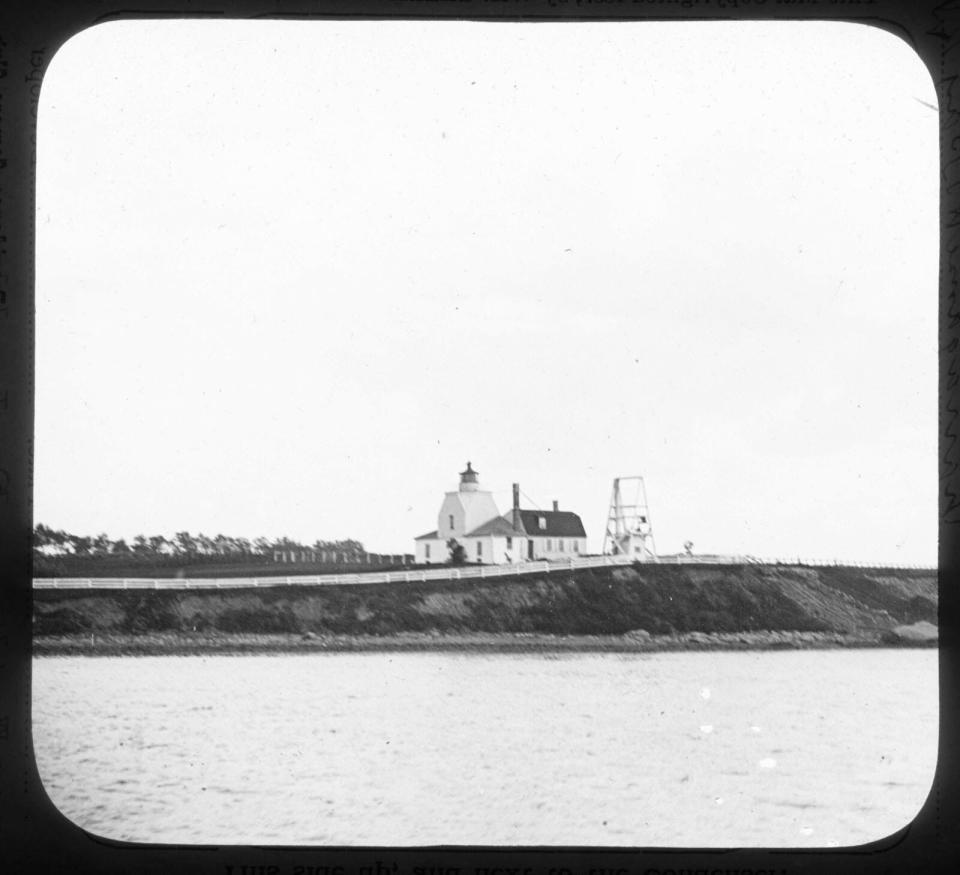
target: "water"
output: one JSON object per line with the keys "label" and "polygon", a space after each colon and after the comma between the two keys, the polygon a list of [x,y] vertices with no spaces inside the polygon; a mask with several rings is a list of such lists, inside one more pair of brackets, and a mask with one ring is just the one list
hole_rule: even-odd
{"label": "water", "polygon": [[612,655],[322,654],[232,657],[42,658],[34,663],[34,738],[39,769],[49,796],[70,819],[94,833],[122,840],[181,843],[606,845],[795,846],[850,845],[881,838],[911,821],[929,793],[937,756],[937,654],[927,649]]}

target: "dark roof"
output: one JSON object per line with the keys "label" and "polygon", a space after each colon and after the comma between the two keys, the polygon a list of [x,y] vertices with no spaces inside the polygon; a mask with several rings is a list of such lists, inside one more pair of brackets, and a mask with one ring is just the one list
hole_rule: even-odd
{"label": "dark roof", "polygon": [[[551,511],[525,510],[521,509],[520,513],[522,525],[528,536],[563,537],[587,537],[580,517],[576,513],[565,511]],[[545,520],[545,528],[541,528],[539,522],[540,517]]]}
{"label": "dark roof", "polygon": [[468,533],[467,537],[478,536],[494,535],[501,536],[522,536],[523,532],[517,531],[513,526],[508,517],[502,516],[490,520]]}
{"label": "dark roof", "polygon": [[[500,536],[563,537],[587,537],[580,517],[573,512],[563,511],[520,510],[522,530],[515,529],[509,515],[493,518],[470,532],[466,533],[465,537],[487,536],[492,535]],[[416,540],[438,539],[438,531],[435,530],[415,538]],[[545,519],[545,528],[541,529],[539,525],[540,516]]]}

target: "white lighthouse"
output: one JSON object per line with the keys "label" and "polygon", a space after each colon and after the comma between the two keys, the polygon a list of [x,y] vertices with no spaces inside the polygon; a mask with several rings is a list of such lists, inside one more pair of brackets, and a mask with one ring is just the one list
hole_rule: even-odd
{"label": "white lighthouse", "polygon": [[439,512],[437,529],[438,537],[445,542],[451,538],[461,539],[487,521],[499,515],[492,493],[481,488],[477,474],[468,460],[465,471],[460,472],[459,490],[446,493]]}
{"label": "white lighthouse", "polygon": [[418,564],[434,564],[447,562],[450,557],[450,541],[455,541],[463,548],[466,561],[473,563],[514,563],[531,560],[563,559],[586,551],[586,536],[581,520],[575,513],[560,510],[555,500],[552,510],[524,510],[519,505],[519,484],[513,483],[513,506],[509,516],[500,516],[492,492],[481,488],[477,472],[468,461],[466,469],[461,471],[458,490],[445,493],[437,519],[437,529],[415,538],[416,560]]}

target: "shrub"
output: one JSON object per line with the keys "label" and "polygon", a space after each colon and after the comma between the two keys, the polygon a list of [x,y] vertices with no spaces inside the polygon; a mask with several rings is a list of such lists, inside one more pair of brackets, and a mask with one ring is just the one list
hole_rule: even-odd
{"label": "shrub", "polygon": [[171,606],[169,595],[150,592],[137,595],[130,601],[122,627],[124,631],[135,633],[170,630],[180,628],[178,618]]}

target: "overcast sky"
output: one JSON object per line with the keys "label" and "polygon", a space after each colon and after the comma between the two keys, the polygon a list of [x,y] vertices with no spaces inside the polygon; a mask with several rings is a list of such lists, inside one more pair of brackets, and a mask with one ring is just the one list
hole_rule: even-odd
{"label": "overcast sky", "polygon": [[677,552],[688,538],[700,551],[928,563],[937,559],[936,361],[938,128],[935,87],[918,57],[898,38],[867,26],[833,23],[157,22],[112,22],[76,35],[54,57],[42,89],[38,133],[36,521],[85,535],[192,532],[362,540],[370,551],[412,551],[413,537],[435,527],[440,502],[469,458],[506,512],[514,480],[532,501],[579,512],[594,550],[601,546],[612,477],[644,475],[658,549]]}

